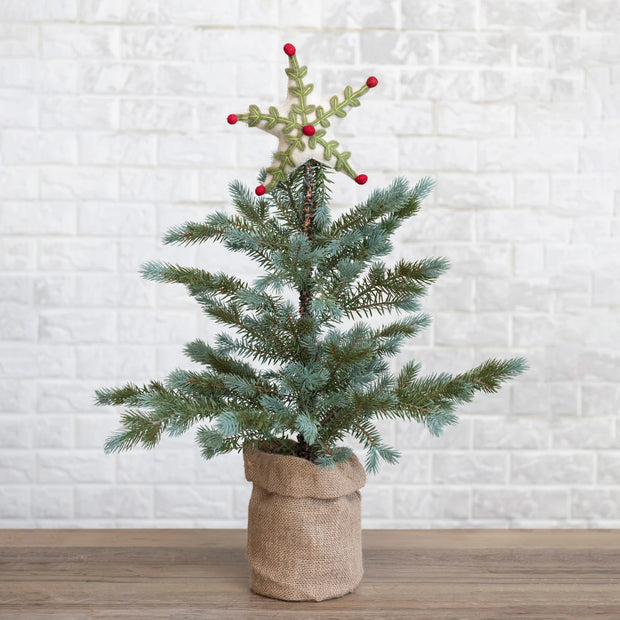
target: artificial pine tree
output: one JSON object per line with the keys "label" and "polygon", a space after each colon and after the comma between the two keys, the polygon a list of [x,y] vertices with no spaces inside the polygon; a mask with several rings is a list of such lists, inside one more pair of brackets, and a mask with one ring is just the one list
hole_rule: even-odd
{"label": "artificial pine tree", "polygon": [[[202,370],[173,370],[165,381],[97,390],[98,405],[125,405],[121,429],[106,441],[107,453],[139,446],[153,447],[165,433],[176,436],[198,424],[196,438],[205,458],[237,450],[249,443],[275,453],[292,454],[325,467],[349,459],[352,450],[339,444],[350,434],[366,448],[366,470],[376,472],[381,459],[393,464],[400,455],[383,441],[374,422],[383,419],[412,420],[423,424],[436,436],[447,425],[456,424],[455,407],[472,400],[476,392],[496,392],[503,382],[525,370],[524,359],[491,359],[464,373],[421,375],[421,366],[412,359],[394,374],[389,362],[405,342],[430,323],[428,315],[419,312],[419,301],[428,286],[449,267],[445,259],[400,260],[389,267],[382,259],[392,251],[391,236],[407,219],[417,214],[434,183],[425,177],[412,187],[401,177],[385,189],[372,191],[366,200],[335,219],[328,210],[330,165],[363,185],[368,176],[356,174],[349,163],[350,153],[339,151],[337,142],[326,137],[331,117],[343,117],[348,107],[360,106],[359,98],[379,83],[373,75],[357,92],[349,87],[322,107],[307,102],[313,86],[303,81],[308,69],[299,66],[293,45],[283,47],[290,60],[288,97],[281,109],[270,107],[267,113],[252,105],[247,113],[227,117],[230,124],[242,121],[279,136],[280,147],[254,193],[235,180],[229,187],[236,214],[213,213],[202,222],[188,223],[170,230],[163,239],[166,244],[190,245],[210,241],[220,242],[230,250],[246,254],[260,265],[263,274],[251,283],[233,275],[156,261],[144,264],[140,273],[148,280],[184,284],[206,315],[229,329],[217,335],[214,345],[196,339],[185,346],[185,353]],[[397,313],[380,327],[372,327],[360,318]]]}

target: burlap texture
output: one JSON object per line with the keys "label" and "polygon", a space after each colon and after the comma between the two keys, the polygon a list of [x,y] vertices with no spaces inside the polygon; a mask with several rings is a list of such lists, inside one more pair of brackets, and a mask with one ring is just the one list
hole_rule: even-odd
{"label": "burlap texture", "polygon": [[253,591],[264,596],[293,601],[309,600],[318,601],[339,597],[354,590],[360,582],[363,574],[361,536],[361,497],[359,489],[364,486],[366,478],[363,466],[355,456],[331,469],[320,468],[307,460],[292,456],[267,453],[246,445],[244,449],[245,476],[254,485],[249,505],[247,553],[251,569],[250,586]]}

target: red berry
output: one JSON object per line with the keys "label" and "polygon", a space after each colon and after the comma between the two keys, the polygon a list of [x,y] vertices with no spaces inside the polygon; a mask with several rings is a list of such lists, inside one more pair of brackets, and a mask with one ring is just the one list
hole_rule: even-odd
{"label": "red berry", "polygon": [[255,189],[255,191],[256,195],[261,196],[265,194],[266,190],[265,186],[263,185],[258,185]]}
{"label": "red berry", "polygon": [[237,123],[238,119],[237,115],[235,114],[229,114],[227,118],[227,122],[232,125],[236,123]]}
{"label": "red berry", "polygon": [[373,88],[377,86],[378,82],[378,80],[375,76],[371,76],[367,78],[366,84],[369,88]]}
{"label": "red berry", "polygon": [[360,174],[355,178],[355,182],[361,185],[365,184],[366,183],[368,179],[367,175],[363,174]]}
{"label": "red berry", "polygon": [[305,125],[302,130],[304,135],[309,136],[311,136],[315,134],[315,127],[312,125]]}
{"label": "red berry", "polygon": [[295,55],[296,51],[296,49],[293,44],[289,43],[288,43],[284,45],[283,49],[286,55],[291,56]]}

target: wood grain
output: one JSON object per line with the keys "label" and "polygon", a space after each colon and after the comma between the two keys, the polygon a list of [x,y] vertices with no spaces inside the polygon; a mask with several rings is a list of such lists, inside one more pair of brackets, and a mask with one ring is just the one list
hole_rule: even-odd
{"label": "wood grain", "polygon": [[357,591],[343,598],[319,603],[288,603],[261,597],[249,592],[244,530],[0,530],[0,619],[167,618],[184,619],[213,618],[483,618],[620,618],[620,532],[607,530],[388,530],[364,531],[364,579]]}

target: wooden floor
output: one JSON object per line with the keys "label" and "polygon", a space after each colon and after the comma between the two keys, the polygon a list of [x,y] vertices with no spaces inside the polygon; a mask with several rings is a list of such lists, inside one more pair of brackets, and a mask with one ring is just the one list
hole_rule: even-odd
{"label": "wooden floor", "polygon": [[620,531],[585,530],[436,530],[364,531],[364,579],[356,592],[342,598],[320,603],[288,603],[261,597],[249,592],[244,530],[0,530],[0,619],[165,618],[184,619],[213,618],[477,618],[599,618],[620,619]]}

